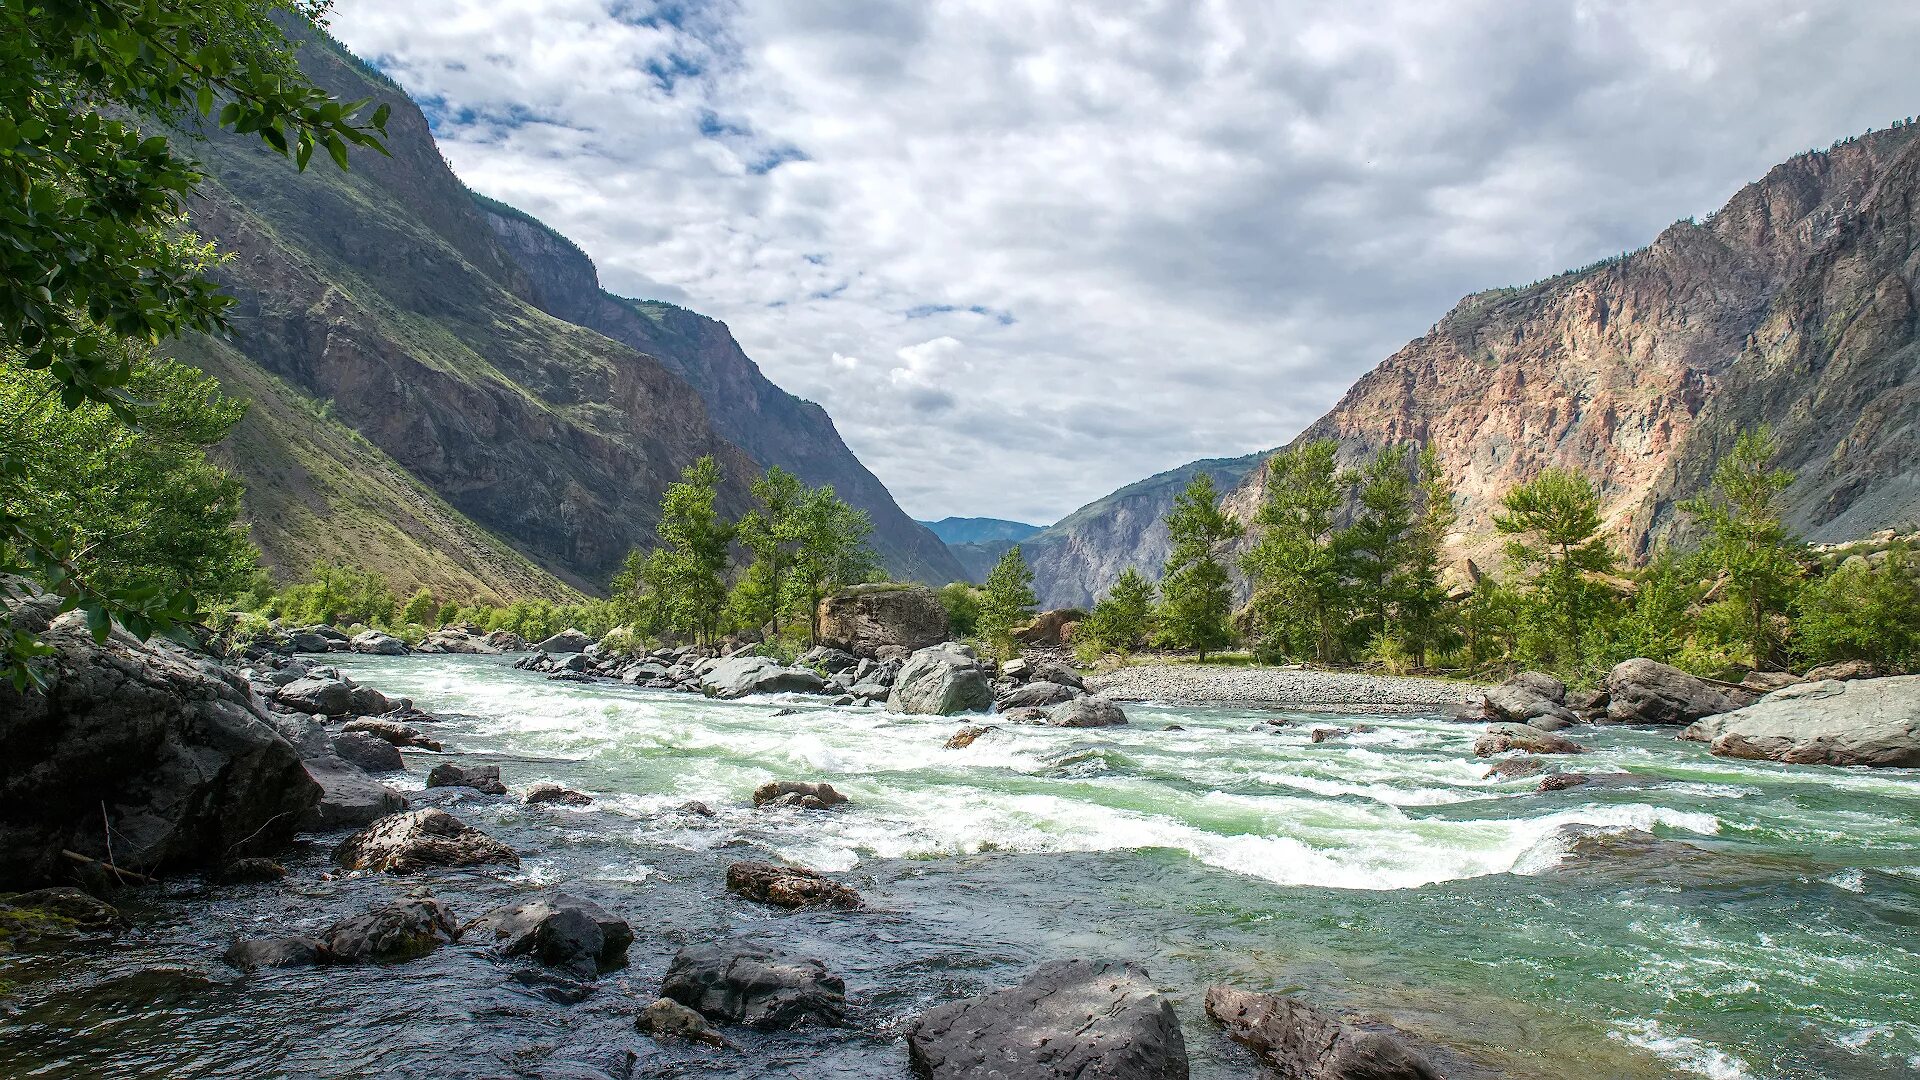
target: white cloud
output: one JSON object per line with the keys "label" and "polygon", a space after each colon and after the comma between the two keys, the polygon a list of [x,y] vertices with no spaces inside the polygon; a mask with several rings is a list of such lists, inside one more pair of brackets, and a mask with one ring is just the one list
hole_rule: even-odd
{"label": "white cloud", "polygon": [[471,185],[538,215],[585,246],[614,290],[671,299],[725,320],[775,381],[828,407],[851,445],[917,517],[976,514],[1047,521],[1125,482],[1196,457],[1240,453],[1281,443],[1330,405],[1349,382],[1472,290],[1527,281],[1647,242],[1672,220],[1708,211],[1779,159],[1912,113],[1920,94],[1920,6],[1897,0],[1819,6],[1781,0],[1305,3],[1145,0],[1093,5],[1061,0],[832,0],[654,4],[646,0],[451,0],[432,5],[340,0],[333,29],[430,106],[446,156]]}

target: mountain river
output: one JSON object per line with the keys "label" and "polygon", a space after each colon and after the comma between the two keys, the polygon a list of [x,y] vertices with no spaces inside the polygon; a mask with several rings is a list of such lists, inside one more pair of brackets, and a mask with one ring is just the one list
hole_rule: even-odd
{"label": "mountain river", "polygon": [[[1667,731],[1595,727],[1574,732],[1593,752],[1561,763],[1608,781],[1537,794],[1538,778],[1491,780],[1470,747],[1479,728],[1434,716],[1317,714],[1128,705],[1131,726],[1097,731],[1005,726],[956,751],[942,745],[968,719],[910,717],[789,700],[718,701],[617,685],[554,683],[501,657],[337,657],[343,672],[433,713],[450,759],[497,765],[512,788],[547,779],[595,794],[589,808],[535,807],[462,789],[419,790],[437,755],[410,752],[402,787],[421,805],[442,805],[522,852],[523,866],[407,879],[326,875],[329,836],[290,852],[285,883],[218,887],[182,878],[126,902],[138,928],[109,944],[0,957],[0,1077],[579,1076],[610,1050],[638,1053],[637,1077],[905,1077],[904,1024],[929,1005],[1011,984],[1042,959],[1098,955],[1140,959],[1177,1008],[1197,1078],[1255,1076],[1251,1056],[1219,1035],[1202,1013],[1204,987],[1219,981],[1375,1012],[1521,1077],[1893,1078],[1920,1075],[1920,770],[1839,770],[1718,759]],[[635,926],[631,963],[579,1004],[557,1003],[481,950],[457,945],[397,966],[235,973],[219,957],[234,936],[308,931],[424,884],[465,917],[554,885],[599,901]],[[820,957],[848,982],[849,1027],[770,1034],[728,1029],[729,1050],[644,1040],[631,1024],[680,946],[743,933]],[[865,911],[788,913],[756,907],[724,892],[727,862],[772,857],[840,873],[867,898]],[[748,794],[769,779],[829,780],[854,802],[835,812],[753,811]],[[1623,834],[1571,852],[1561,827],[1575,823]],[[1358,721],[1374,730],[1314,744],[1311,728]],[[698,799],[714,817],[680,809]]]}

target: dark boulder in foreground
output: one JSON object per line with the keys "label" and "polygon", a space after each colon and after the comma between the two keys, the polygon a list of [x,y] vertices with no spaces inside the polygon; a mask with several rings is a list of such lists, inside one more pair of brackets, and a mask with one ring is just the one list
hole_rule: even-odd
{"label": "dark boulder in foreground", "polygon": [[1387,1025],[1350,1019],[1285,995],[1250,993],[1218,985],[1208,988],[1204,1004],[1208,1015],[1221,1025],[1229,1037],[1254,1051],[1263,1066],[1280,1076],[1305,1080],[1442,1080],[1494,1075],[1483,1070],[1439,1069],[1431,1058],[1431,1048]]}
{"label": "dark boulder in foreground", "polygon": [[453,912],[444,904],[429,896],[414,896],[385,904],[364,914],[341,920],[327,931],[325,939],[334,961],[340,963],[380,962],[391,963],[417,959],[458,938],[459,931]]}
{"label": "dark boulder in foreground", "polygon": [[519,858],[509,847],[442,810],[430,808],[390,815],[345,839],[334,851],[335,862],[346,869],[404,874],[435,867],[460,867],[493,864],[519,865]]}
{"label": "dark boulder in foreground", "polygon": [[1605,684],[1608,696],[1607,719],[1611,723],[1669,725],[1688,724],[1703,717],[1738,709],[1753,703],[1759,696],[1736,685],[1701,679],[1671,666],[1642,658],[1620,662],[1609,673]]}
{"label": "dark boulder in foreground", "polygon": [[118,629],[96,644],[78,612],[51,619],[43,601],[17,605],[8,616],[13,625],[40,632],[53,653],[43,660],[47,689],[22,691],[0,685],[0,881],[25,887],[65,880],[72,864],[62,850],[106,860],[105,827],[112,824],[114,863],[147,872],[213,865],[234,857],[271,851],[290,841],[301,817],[321,796],[292,745],[271,725],[243,677],[171,645],[139,641]]}
{"label": "dark boulder in foreground", "polygon": [[914,1074],[924,1080],[986,1080],[990,1078],[1100,1078],[1104,1080],[1183,1080],[1190,1074],[1185,1045],[1174,1011],[1140,966],[1129,962],[1076,959],[1044,963],[1016,987],[937,1007],[922,1015],[908,1027],[909,1061]]}
{"label": "dark boulder in foreground", "polygon": [[317,831],[366,826],[384,817],[407,810],[410,805],[405,796],[374,779],[363,770],[335,754],[305,759],[303,763],[306,773],[320,788],[321,798],[301,816],[300,828]]}
{"label": "dark boulder in foreground", "polygon": [[785,908],[797,908],[815,906],[854,908],[861,906],[861,900],[856,890],[809,869],[756,862],[733,863],[727,870],[726,881],[728,890],[749,900]]}
{"label": "dark boulder in foreground", "polygon": [[628,923],[592,902],[559,892],[547,898],[491,910],[463,929],[467,940],[494,944],[504,956],[526,956],[585,979],[624,966],[634,936]]}
{"label": "dark boulder in foreground", "polygon": [[44,941],[71,942],[108,939],[126,926],[125,920],[114,907],[76,888],[63,886],[20,893],[0,894],[0,954],[12,948]]}
{"label": "dark boulder in foreground", "polygon": [[804,1025],[839,1026],[845,1009],[845,983],[819,960],[735,941],[724,941],[682,948],[672,961],[661,986],[661,995],[694,1010],[713,1021],[774,1031]]}
{"label": "dark boulder in foreground", "polygon": [[398,748],[389,742],[364,731],[344,731],[330,739],[333,752],[349,763],[370,773],[396,772],[404,770],[404,762]]}
{"label": "dark boulder in foreground", "polygon": [[1808,682],[1782,689],[1746,708],[1701,719],[1685,729],[1680,738],[1707,743],[1712,753],[1729,757],[1844,766],[1920,767],[1920,675],[1862,680]]}

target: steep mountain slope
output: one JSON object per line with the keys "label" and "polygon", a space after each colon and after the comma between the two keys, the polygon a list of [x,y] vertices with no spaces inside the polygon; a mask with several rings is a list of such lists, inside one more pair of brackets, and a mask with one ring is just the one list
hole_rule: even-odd
{"label": "steep mountain slope", "polygon": [[[1469,296],[1434,327],[1360,379],[1336,407],[1299,437],[1339,439],[1344,460],[1355,461],[1386,441],[1415,440],[1436,446],[1458,495],[1457,551],[1484,556],[1495,548],[1490,517],[1502,493],[1551,464],[1581,469],[1601,486],[1608,524],[1621,551],[1638,557],[1686,528],[1676,502],[1703,488],[1717,459],[1743,427],[1771,424],[1798,479],[1787,495],[1792,523],[1812,540],[1838,539],[1920,519],[1920,348],[1916,345],[1917,197],[1920,193],[1920,140],[1911,126],[1879,132],[1787,161],[1741,191],[1705,222],[1678,222],[1642,251],[1526,287]],[[1066,598],[1098,590],[1127,563],[1153,568],[1164,558],[1164,538],[1133,546],[1090,544],[1052,595]],[[1226,501],[1239,516],[1249,517],[1263,495],[1264,470],[1253,470]]]}
{"label": "steep mountain slope", "polygon": [[949,545],[978,543],[994,541],[1022,541],[1038,533],[1045,527],[995,518],[963,517],[948,517],[938,521],[921,523],[943,542]]}
{"label": "steep mountain slope", "polygon": [[1035,575],[1035,590],[1045,607],[1089,606],[1125,568],[1132,566],[1157,577],[1164,568],[1169,548],[1164,520],[1176,497],[1199,472],[1209,473],[1220,490],[1231,490],[1266,458],[1265,453],[1233,458],[1199,460],[1136,482],[1082,507],[1019,545]]}
{"label": "steep mountain slope", "polygon": [[774,386],[744,352],[723,323],[666,303],[621,298],[601,289],[595,264],[575,245],[537,220],[489,199],[478,202],[501,245],[528,276],[533,301],[550,315],[591,329],[657,358],[699,392],[718,432],[764,464],[784,467],[812,485],[831,484],[840,497],[869,513],[874,525],[874,547],[893,576],[940,584],[961,578],[963,571],[936,536],[904,514],[878,479],[848,450],[824,409]]}
{"label": "steep mountain slope", "polygon": [[[218,272],[238,303],[231,342],[188,342],[180,351],[256,403],[228,456],[248,486],[257,534],[272,564],[288,575],[331,557],[388,570],[402,588],[425,582],[454,591],[473,585],[504,598],[534,592],[602,589],[628,550],[652,544],[659,494],[687,463],[710,452],[724,465],[723,510],[740,512],[759,463],[722,428],[750,432],[760,409],[761,448],[813,482],[828,482],[875,514],[879,543],[895,571],[944,581],[961,571],[937,540],[906,518],[844,447],[824,413],[768,384],[717,323],[682,312],[657,339],[687,344],[671,362],[541,309],[552,294],[546,265],[524,265],[439,155],[423,115],[395,86],[310,29],[296,27],[303,65],[316,83],[342,99],[371,97],[392,105],[387,157],[356,152],[348,174],[321,163],[302,174],[249,139],[216,133],[194,147],[210,178],[190,208],[193,225],[232,257]],[[327,528],[377,520],[396,528],[360,530],[353,540],[321,537]],[[324,497],[312,498],[301,486],[315,474],[330,478]],[[301,427],[317,401],[332,427]],[[702,388],[729,411],[725,425],[709,410]]]}

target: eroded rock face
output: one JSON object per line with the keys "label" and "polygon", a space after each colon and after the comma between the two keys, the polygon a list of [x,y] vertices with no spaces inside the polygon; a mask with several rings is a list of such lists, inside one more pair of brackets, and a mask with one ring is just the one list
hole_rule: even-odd
{"label": "eroded rock face", "polygon": [[821,643],[860,657],[876,657],[883,648],[902,648],[914,652],[947,640],[949,629],[948,616],[935,591],[925,586],[857,585],[824,599],[818,610]]}
{"label": "eroded rock face", "polygon": [[462,930],[467,941],[491,942],[503,956],[526,956],[584,979],[624,966],[634,938],[629,923],[591,902],[561,892],[547,898],[491,910]]}
{"label": "eroded rock face", "polygon": [[1047,1078],[1110,1078],[1114,1080],[1184,1080],[1190,1074],[1184,1042],[1174,1011],[1140,966],[1129,962],[1074,959],[1043,964],[1017,986],[988,995],[933,1008],[912,1023],[907,1032],[910,1068],[923,1080],[988,1080],[995,1077]]}
{"label": "eroded rock face", "polygon": [[661,987],[661,995],[694,1010],[713,1021],[775,1031],[802,1025],[839,1026],[845,1007],[845,983],[840,977],[830,973],[821,961],[737,940],[685,947],[673,958]]}
{"label": "eroded rock face", "polygon": [[1673,725],[1690,723],[1705,716],[1731,711],[1753,703],[1758,695],[1734,685],[1700,679],[1676,668],[1643,658],[1634,658],[1616,665],[1609,673],[1606,683],[1609,700],[1606,717],[1612,723]]}
{"label": "eroded rock face", "polygon": [[896,712],[927,715],[952,715],[956,713],[987,710],[994,705],[992,685],[976,658],[960,647],[949,644],[926,648],[912,654],[896,676],[889,693],[887,707]]}
{"label": "eroded rock face", "polygon": [[792,909],[817,906],[844,908],[861,907],[861,899],[855,890],[810,869],[755,862],[734,863],[727,869],[726,882],[729,891],[756,902]]}
{"label": "eroded rock face", "polygon": [[1206,1013],[1223,1027],[1229,1037],[1253,1050],[1263,1065],[1281,1076],[1313,1080],[1444,1080],[1444,1076],[1414,1039],[1385,1025],[1360,1026],[1326,1010],[1288,996],[1249,993],[1216,984],[1206,992]]}
{"label": "eroded rock face", "polygon": [[[114,860],[121,865],[165,872],[273,850],[289,841],[302,816],[320,797],[320,788],[307,774],[294,747],[270,724],[244,678],[168,644],[142,643],[118,630],[96,645],[78,612],[39,624],[49,647],[46,691],[0,688],[0,881],[32,886],[65,879],[64,849],[105,860],[101,806],[105,804],[114,833]],[[22,612],[21,619],[41,619],[44,615]]]}
{"label": "eroded rock face", "polygon": [[510,848],[442,810],[430,808],[389,815],[346,839],[334,851],[335,862],[346,869],[404,874],[435,867],[461,867],[494,864],[519,865],[519,858]]}
{"label": "eroded rock face", "polygon": [[1847,766],[1920,767],[1920,675],[1887,678],[1803,683],[1774,692],[1751,706],[1697,720],[1679,736],[1684,739],[1706,743],[1715,755],[1790,763]]}

